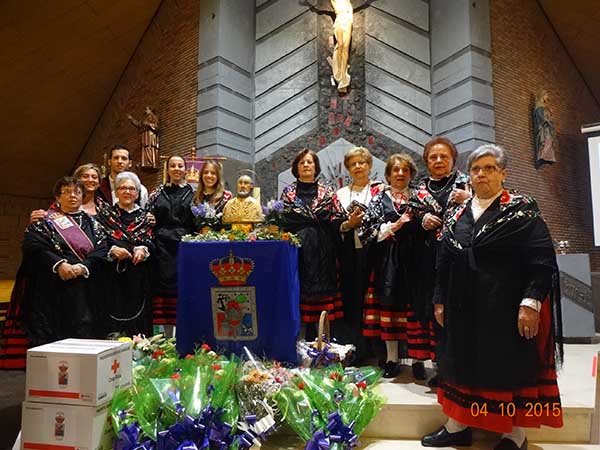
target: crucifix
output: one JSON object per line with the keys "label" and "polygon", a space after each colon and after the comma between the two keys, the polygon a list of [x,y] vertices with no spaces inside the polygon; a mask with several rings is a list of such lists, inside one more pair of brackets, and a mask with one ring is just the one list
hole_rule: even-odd
{"label": "crucifix", "polygon": [[333,25],[334,29],[335,44],[333,54],[326,59],[332,68],[332,80],[337,85],[337,89],[340,94],[346,94],[349,88],[351,78],[348,72],[349,68],[349,54],[352,36],[353,20],[353,14],[368,7],[374,0],[365,0],[361,6],[353,8],[350,0],[330,0],[333,8],[333,12],[319,9],[307,0],[301,0],[300,4],[309,7],[310,10],[318,14],[326,14],[331,16],[334,21]]}

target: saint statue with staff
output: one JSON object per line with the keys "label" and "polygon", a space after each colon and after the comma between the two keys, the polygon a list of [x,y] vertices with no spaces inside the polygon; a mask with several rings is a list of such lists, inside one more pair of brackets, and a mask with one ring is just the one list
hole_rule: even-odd
{"label": "saint statue with staff", "polygon": [[146,106],[143,120],[139,121],[135,119],[128,113],[127,117],[132,124],[141,131],[141,137],[142,141],[141,146],[141,168],[152,171],[158,169],[158,164],[160,159],[159,152],[159,140],[158,131],[159,123],[158,116],[151,108]]}

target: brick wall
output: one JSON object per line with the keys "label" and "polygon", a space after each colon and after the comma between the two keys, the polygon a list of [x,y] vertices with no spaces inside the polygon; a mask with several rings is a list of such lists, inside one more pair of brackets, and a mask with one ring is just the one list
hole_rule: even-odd
{"label": "brick wall", "polygon": [[43,199],[23,197],[12,195],[0,195],[0,279],[14,279],[21,260],[21,245],[25,228],[29,223],[29,216],[32,209],[47,208],[52,198]]}
{"label": "brick wall", "polygon": [[[115,143],[125,144],[132,152],[134,164],[140,164],[140,133],[127,119],[128,112],[138,120],[142,119],[145,106],[150,106],[158,113],[160,122],[160,156],[183,153],[187,156],[191,147],[195,144],[199,12],[200,2],[193,0],[164,0],[161,5],[133,55],[81,155],[77,164],[91,161],[102,164],[104,154]],[[148,173],[137,171],[145,185],[151,190],[162,181],[162,172]]]}
{"label": "brick wall", "polygon": [[[535,197],[549,225],[554,240],[569,240],[572,252],[591,253],[592,271],[600,271],[600,251],[593,251],[591,201],[586,139],[580,134],[580,125],[600,120],[600,106],[590,92],[537,1],[533,0],[493,0],[491,6],[492,52],[496,131],[496,141],[508,151],[510,159],[507,186],[517,188]],[[534,94],[541,88],[547,89],[551,95],[550,103],[559,143],[556,164],[535,170],[531,112],[534,105]]]}

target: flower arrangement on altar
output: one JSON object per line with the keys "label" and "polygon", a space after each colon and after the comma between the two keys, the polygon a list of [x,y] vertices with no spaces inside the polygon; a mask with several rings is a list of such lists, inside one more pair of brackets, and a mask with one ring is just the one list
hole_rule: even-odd
{"label": "flower arrangement on altar", "polygon": [[188,242],[221,241],[248,241],[271,240],[276,240],[287,241],[298,248],[302,245],[298,236],[292,233],[279,231],[273,232],[267,228],[258,228],[249,232],[241,230],[221,230],[219,231],[211,230],[204,233],[189,235],[184,235],[181,241]]}
{"label": "flower arrangement on altar", "polygon": [[373,391],[383,372],[379,368],[344,369],[339,363],[322,369],[288,369],[273,361],[259,361],[247,348],[243,360],[234,355],[228,357],[214,351],[206,344],[199,347],[196,352],[181,359],[172,354],[169,341],[161,337],[147,338],[139,336],[132,340],[144,356],[133,364],[137,367],[131,388],[117,391],[113,397],[111,408],[111,417],[116,437],[113,450],[175,450],[179,448],[196,449],[247,450],[259,447],[284,421],[305,440],[307,449],[319,449],[324,442],[330,450],[349,450],[357,445],[358,436],[381,409],[385,399]]}
{"label": "flower arrangement on altar", "polygon": [[284,204],[282,200],[276,200],[272,199],[266,205],[262,207],[264,217],[264,221],[266,224],[273,225],[281,226],[283,218]]}
{"label": "flower arrangement on altar", "polygon": [[206,227],[213,229],[217,229],[221,227],[221,223],[222,213],[217,213],[215,209],[207,202],[203,202],[196,206],[196,205],[191,206],[191,211],[194,217],[194,222],[197,229],[202,229]]}

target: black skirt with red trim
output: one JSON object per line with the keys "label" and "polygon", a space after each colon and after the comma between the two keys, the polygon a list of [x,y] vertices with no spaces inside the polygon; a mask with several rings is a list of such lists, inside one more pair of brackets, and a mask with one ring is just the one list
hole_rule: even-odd
{"label": "black skirt with red trim", "polygon": [[327,311],[329,320],[332,321],[343,318],[343,305],[341,292],[337,292],[332,295],[328,295],[300,298],[300,305],[301,323],[314,323],[318,322],[322,311]]}
{"label": "black skirt with red trim", "polygon": [[[540,314],[540,329],[536,338],[539,370],[535,386],[518,387],[511,390],[502,390],[479,388],[472,388],[441,381],[438,391],[438,401],[446,415],[465,425],[502,433],[510,432],[513,426],[538,428],[542,425],[555,428],[563,427],[563,416],[554,360],[544,361],[547,354],[547,345],[554,345],[549,337],[551,318],[550,301],[546,300],[543,304]],[[518,366],[513,369],[519,371]]]}
{"label": "black skirt with red trim", "polygon": [[20,268],[15,279],[15,284],[11,294],[11,298],[6,315],[6,319],[0,335],[0,369],[4,370],[9,369],[21,370],[26,368],[26,354],[27,350],[30,346],[23,324],[22,304],[25,292],[26,280]]}
{"label": "black skirt with red trim", "polygon": [[407,317],[408,311],[405,305],[382,304],[379,299],[376,293],[374,273],[371,273],[369,285],[364,300],[363,323],[363,335],[367,337],[378,338],[385,341],[391,340],[403,341],[407,341]]}
{"label": "black skirt with red trim", "polygon": [[177,298],[173,297],[154,297],[152,300],[153,325],[176,325],[176,320]]}
{"label": "black skirt with red trim", "polygon": [[435,361],[436,334],[434,330],[434,325],[431,321],[425,322],[418,320],[415,313],[409,305],[407,316],[406,329],[407,327],[408,357],[418,360],[430,360]]}

